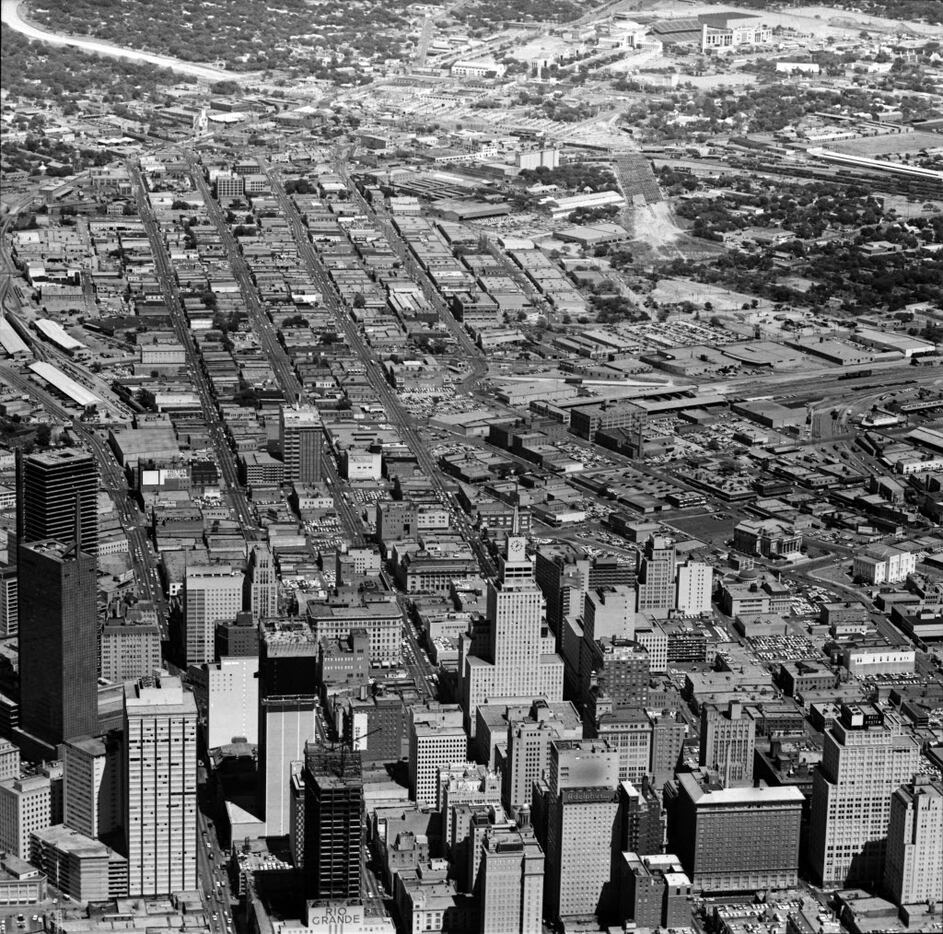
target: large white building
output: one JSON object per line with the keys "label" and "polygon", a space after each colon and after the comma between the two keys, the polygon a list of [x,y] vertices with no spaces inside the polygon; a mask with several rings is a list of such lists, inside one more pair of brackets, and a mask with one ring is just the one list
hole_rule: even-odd
{"label": "large white building", "polygon": [[885,888],[897,905],[924,903],[940,903],[943,899],[943,782],[926,775],[916,775],[913,781],[898,788],[892,797],[885,867]]}
{"label": "large white building", "polygon": [[142,683],[127,686],[125,696],[123,773],[125,786],[124,827],[129,877],[129,894],[133,896],[186,892],[197,889],[197,708],[192,694],[184,692],[180,679],[163,677],[153,686]]}
{"label": "large white building", "polygon": [[466,761],[468,754],[468,738],[464,728],[461,708],[457,705],[446,705],[434,703],[409,707],[409,757],[408,761],[410,794],[420,806],[437,807],[439,788],[439,770],[450,767],[453,763]]}
{"label": "large white building", "polygon": [[473,633],[468,641],[463,666],[463,703],[469,735],[474,738],[477,721],[476,712],[480,705],[544,698],[549,701],[561,701],[563,689],[563,661],[545,641],[543,631],[545,608],[544,596],[534,580],[533,567],[526,553],[526,540],[514,534],[508,538],[506,557],[500,561],[499,579],[488,583],[487,600],[487,625],[484,632]]}
{"label": "large white building", "polygon": [[713,587],[713,570],[711,566],[705,563],[688,561],[677,567],[676,602],[676,608],[681,615],[697,615],[711,612],[711,599]]}
{"label": "large white building", "polygon": [[21,859],[28,860],[30,855],[30,834],[53,824],[51,781],[48,775],[34,775],[0,782],[0,850],[14,855]]}
{"label": "large white building", "polygon": [[215,625],[217,621],[232,622],[242,609],[244,575],[225,565],[207,567],[193,567],[187,569],[184,585],[186,665],[199,665],[214,661],[215,655]]}
{"label": "large white building", "polygon": [[496,828],[486,832],[482,847],[479,881],[481,923],[480,930],[485,934],[541,934],[543,927],[544,854],[532,832],[523,832],[516,829]]}
{"label": "large white building", "polygon": [[556,741],[552,743],[549,781],[541,788],[546,824],[537,831],[544,834],[542,842],[546,858],[545,910],[551,919],[592,916],[596,913],[603,891],[610,878],[613,842],[616,838],[615,826],[619,810],[619,754],[604,741]]}
{"label": "large white building", "polygon": [[914,738],[903,733],[901,719],[894,713],[883,714],[871,705],[843,705],[839,719],[825,737],[822,761],[814,774],[811,813],[810,852],[812,869],[824,886],[879,885],[882,879],[892,793],[902,784],[911,780],[918,769],[921,748]]}
{"label": "large white building", "polygon": [[216,665],[207,665],[208,738],[208,748],[214,748],[231,743],[237,736],[252,744],[258,743],[259,684],[258,680],[259,662],[257,656],[233,657],[221,657]]}
{"label": "large white building", "polygon": [[869,547],[859,554],[855,555],[853,561],[853,577],[875,586],[887,583],[896,583],[905,580],[907,576],[915,571],[916,559],[914,554],[894,547],[881,545]]}

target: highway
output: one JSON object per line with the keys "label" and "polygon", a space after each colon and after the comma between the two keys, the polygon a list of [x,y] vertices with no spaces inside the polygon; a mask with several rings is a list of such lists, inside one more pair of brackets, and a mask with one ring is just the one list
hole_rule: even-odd
{"label": "highway", "polygon": [[180,298],[175,272],[169,258],[164,241],[150,203],[139,167],[129,162],[128,167],[134,184],[139,215],[144,224],[150,242],[156,273],[160,281],[166,306],[170,314],[177,337],[185,349],[190,362],[189,373],[200,400],[202,413],[209,430],[222,477],[242,530],[251,537],[257,526],[245,492],[240,485],[236,460],[225,434],[225,426],[216,407],[215,397],[205,373]]}
{"label": "highway", "polygon": [[345,336],[348,345],[364,364],[367,379],[383,406],[385,413],[417,460],[421,470],[431,481],[442,503],[450,506],[457,530],[475,551],[484,576],[493,577],[496,573],[493,563],[465,513],[460,509],[442,478],[426,443],[417,430],[412,416],[406,411],[386,379],[378,355],[365,341],[312,246],[297,206],[286,193],[279,177],[272,169],[266,168],[273,192],[292,231],[299,253],[312,277],[321,291],[325,304],[334,315]]}

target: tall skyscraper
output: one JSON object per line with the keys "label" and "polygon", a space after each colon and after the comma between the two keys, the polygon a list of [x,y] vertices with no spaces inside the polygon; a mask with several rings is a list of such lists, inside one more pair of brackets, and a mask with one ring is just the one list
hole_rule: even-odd
{"label": "tall skyscraper", "polygon": [[643,556],[639,560],[637,586],[638,601],[637,606],[638,611],[660,615],[666,615],[675,605],[676,553],[674,543],[664,538],[652,536],[647,540]]}
{"label": "tall skyscraper", "polygon": [[304,759],[305,744],[317,738],[318,685],[317,681],[318,645],[305,622],[273,622],[265,624],[260,645],[259,674],[258,756],[259,764],[259,806],[266,823],[266,833],[271,836],[280,836],[289,833],[291,804],[290,791],[291,763]]}
{"label": "tall skyscraper", "polygon": [[699,764],[719,773],[726,787],[753,784],[753,764],[755,748],[755,721],[743,713],[742,703],[730,701],[727,711],[723,711],[713,704],[705,704],[701,707]]}
{"label": "tall skyscraper", "polygon": [[253,545],[250,555],[244,586],[244,609],[251,612],[257,620],[278,617],[278,585],[272,553],[268,545]]}
{"label": "tall skyscraper", "polygon": [[545,911],[552,920],[573,916],[588,916],[604,912],[613,865],[613,845],[617,838],[619,807],[619,754],[602,741],[591,741],[557,741],[552,743],[549,780],[535,789],[535,822],[538,836],[546,856]]}
{"label": "tall skyscraper", "polygon": [[711,566],[701,562],[688,561],[677,567],[677,580],[675,605],[679,613],[690,615],[698,615],[702,613],[710,613],[713,582],[713,570]]}
{"label": "tall skyscraper", "polygon": [[185,692],[179,679],[164,677],[151,687],[146,681],[126,687],[124,722],[124,827],[129,879],[129,895],[153,895],[192,890],[197,887],[197,710],[193,695]]}
{"label": "tall skyscraper", "polygon": [[542,633],[544,598],[534,579],[532,565],[526,553],[526,540],[514,534],[508,538],[506,557],[500,561],[500,572],[498,581],[489,581],[487,596],[487,628],[478,638],[473,637],[469,652],[464,658],[463,697],[467,732],[474,738],[477,707],[485,703],[498,703],[505,699],[530,700],[542,697],[551,701],[562,701],[563,681],[563,661],[557,654],[545,654]]}
{"label": "tall skyscraper", "polygon": [[943,902],[943,782],[926,775],[916,775],[913,781],[898,788],[892,796],[884,879],[886,892],[897,905]]}
{"label": "tall skyscraper", "polygon": [[289,407],[283,406],[280,413],[280,440],[285,468],[284,478],[286,482],[299,482],[303,484],[312,484],[320,481],[323,433],[323,421],[315,406],[303,406]]}
{"label": "tall skyscraper", "polygon": [[227,565],[213,566],[194,566],[187,569],[184,581],[184,640],[185,660],[187,665],[201,665],[214,660],[215,644],[215,627],[217,622],[232,622],[242,609],[243,595],[243,573],[235,571]]}
{"label": "tall skyscraper", "polygon": [[259,688],[259,657],[223,657],[215,664],[207,664],[207,723],[208,747],[212,748],[232,743],[237,736],[252,744],[258,744]]}
{"label": "tall skyscraper", "polygon": [[478,895],[480,910],[480,934],[542,934],[542,924],[545,856],[532,832],[502,828],[486,829],[482,846],[481,864],[478,876]]}
{"label": "tall skyscraper", "polygon": [[878,885],[882,879],[892,795],[900,785],[911,780],[917,771],[920,749],[916,739],[902,732],[902,722],[896,714],[882,712],[870,705],[845,705],[841,707],[840,718],[825,736],[822,761],[813,776],[810,839],[810,860],[814,872],[824,886]]}
{"label": "tall skyscraper", "polygon": [[798,873],[800,825],[804,796],[796,786],[748,788],[724,788],[716,773],[699,769],[680,774],[665,786],[664,796],[667,819],[668,852],[677,854],[695,886],[709,892],[754,891],[767,888],[785,888],[796,884]]}
{"label": "tall skyscraper", "polygon": [[46,450],[23,457],[19,465],[18,486],[18,526],[21,543],[50,539],[66,542],[73,541],[76,524],[76,503],[78,499],[81,522],[81,548],[86,553],[96,558],[98,542],[98,512],[97,508],[98,474],[92,454],[76,448]]}
{"label": "tall skyscraper", "polygon": [[363,789],[362,766],[359,752],[344,748],[330,749],[310,742],[305,746],[303,779],[305,788],[304,820],[305,824],[303,873],[306,900],[314,901],[358,900],[361,895],[361,874]]}
{"label": "tall skyscraper", "polygon": [[[57,744],[74,736],[91,735],[98,732],[97,652],[97,565],[95,557],[59,541],[45,540],[20,545],[18,558],[20,589],[20,630],[18,638],[20,673],[20,725],[23,730],[50,744]],[[69,540],[74,542],[76,533]]]}

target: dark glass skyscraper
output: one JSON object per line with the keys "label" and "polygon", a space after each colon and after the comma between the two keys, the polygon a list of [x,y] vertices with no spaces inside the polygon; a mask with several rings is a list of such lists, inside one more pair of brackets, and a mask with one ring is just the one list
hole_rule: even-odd
{"label": "dark glass skyscraper", "polygon": [[71,544],[49,539],[19,545],[19,613],[20,725],[23,730],[50,744],[56,744],[75,736],[96,734],[98,730],[97,688],[97,558],[74,548],[74,530]]}
{"label": "dark glass skyscraper", "polygon": [[98,515],[97,506],[98,472],[92,455],[80,448],[49,449],[22,458],[19,480],[20,538],[24,542],[52,539],[63,542],[73,542],[76,523],[76,509],[77,495],[81,513],[81,546],[86,555],[97,556],[98,534]]}

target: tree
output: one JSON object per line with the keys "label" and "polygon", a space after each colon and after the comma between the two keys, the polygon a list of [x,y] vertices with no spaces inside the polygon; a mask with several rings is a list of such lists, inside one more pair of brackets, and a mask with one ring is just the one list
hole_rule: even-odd
{"label": "tree", "polygon": [[356,292],[353,298],[352,306],[356,309],[363,309],[366,305],[366,301],[364,296],[361,292]]}

